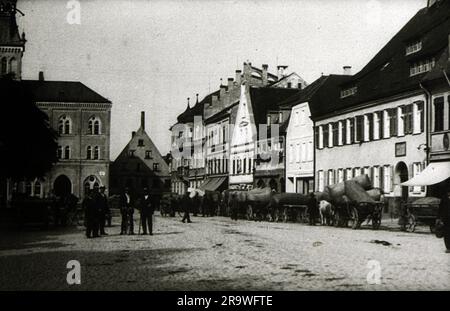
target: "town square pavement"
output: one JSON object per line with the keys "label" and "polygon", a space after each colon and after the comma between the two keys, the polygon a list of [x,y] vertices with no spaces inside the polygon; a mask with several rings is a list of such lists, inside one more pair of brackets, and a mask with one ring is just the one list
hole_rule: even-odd
{"label": "town square pavement", "polygon": [[[240,220],[236,222],[224,217],[192,217],[193,224],[182,224],[179,217],[171,218],[155,215],[154,236],[120,236],[119,219],[115,219],[108,236],[94,239],[85,238],[82,227],[43,231],[30,229],[22,232],[2,232],[0,243],[0,290],[450,290],[450,254],[445,254],[443,241],[425,230],[414,233],[402,232],[395,228],[375,231],[368,227],[358,230],[291,223],[256,222]],[[67,262],[77,260],[80,264],[81,284],[69,285],[67,281]]]}

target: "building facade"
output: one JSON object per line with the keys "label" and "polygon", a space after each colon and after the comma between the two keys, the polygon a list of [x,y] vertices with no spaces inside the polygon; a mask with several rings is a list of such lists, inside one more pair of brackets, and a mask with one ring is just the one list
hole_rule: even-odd
{"label": "building facade", "polygon": [[109,186],[109,174],[110,124],[111,102],[80,82],[66,81],[45,81],[43,72],[39,72],[39,80],[22,80],[22,59],[25,48],[25,35],[19,36],[15,15],[17,11],[16,6],[16,1],[11,0],[0,1],[0,48],[1,76],[7,75],[21,82],[31,95],[37,106],[48,115],[51,127],[59,134],[57,155],[59,160],[43,179],[15,181],[7,181],[7,200],[11,199],[12,193],[20,193],[30,196],[45,197],[52,191],[62,196],[72,193],[82,199],[87,188],[96,185]]}
{"label": "building facade", "polygon": [[169,167],[157,148],[145,130],[145,113],[141,111],[141,123],[139,129],[132,133],[130,141],[121,152],[111,166],[111,193],[118,194],[122,192],[126,186],[132,192],[138,195],[142,194],[144,188],[148,188],[152,194],[160,195],[164,192],[170,190],[170,176]]}
{"label": "building facade", "polygon": [[[421,186],[405,187],[401,184],[418,175],[426,167],[428,159],[428,131],[430,123],[428,116],[430,115],[427,93],[422,84],[424,76],[435,68],[436,61],[448,45],[448,37],[450,6],[449,1],[440,1],[419,11],[386,45],[361,71],[328,92],[328,97],[313,100],[310,107],[315,126],[316,156],[316,190],[322,191],[326,185],[333,184],[364,173],[370,176],[374,187],[382,188],[389,203],[389,211],[395,214],[400,202],[426,195],[426,188]],[[441,95],[437,109],[444,107]],[[438,129],[445,129],[439,125]],[[444,110],[439,115],[444,115]]]}

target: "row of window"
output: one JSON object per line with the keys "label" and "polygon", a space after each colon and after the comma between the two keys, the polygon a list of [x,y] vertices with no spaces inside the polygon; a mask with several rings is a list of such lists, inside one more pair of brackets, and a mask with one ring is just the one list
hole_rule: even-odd
{"label": "row of window", "polygon": [[254,160],[250,157],[246,157],[241,159],[240,158],[236,158],[232,160],[232,174],[235,175],[239,175],[252,174],[253,170],[253,166]]}
{"label": "row of window", "polygon": [[[393,166],[387,165],[383,165],[381,166],[348,168],[344,169],[342,168],[335,170],[331,169],[326,171],[319,170],[317,179],[318,183],[318,191],[323,191],[327,185],[331,185],[345,181],[364,174],[369,176],[373,187],[382,189],[384,193],[391,193],[394,189],[394,170]],[[411,177],[418,175],[423,170],[423,164],[419,162],[412,164],[412,173]],[[419,186],[410,188],[413,193],[419,193],[425,190]]]}
{"label": "row of window", "polygon": [[[72,122],[71,118],[65,115],[64,115],[59,118],[58,125],[58,133],[61,135],[65,135],[72,134],[73,130],[72,129]],[[94,116],[89,119],[88,124],[88,133],[92,135],[100,135],[101,133],[101,122],[99,118]]]}
{"label": "row of window", "polygon": [[[434,114],[434,131],[440,131],[444,130],[444,121],[445,115],[444,111],[445,101],[443,96],[438,97],[434,98],[433,102]],[[447,129],[450,129],[450,108],[449,106],[448,113],[448,124]],[[450,96],[448,96],[447,99],[447,103],[450,103]]]}
{"label": "row of window", "polygon": [[[145,159],[153,159],[153,157],[152,150],[146,150],[145,153]],[[132,149],[131,148],[128,152],[129,157],[135,157],[135,154],[136,150]]]}
{"label": "row of window", "polygon": [[[100,147],[98,146],[87,146],[86,149],[86,159],[91,160],[99,160],[100,158]],[[71,147],[69,146],[63,146],[59,145],[57,149],[57,158],[61,160],[66,160],[71,159]]]}
{"label": "row of window", "polygon": [[213,158],[215,159],[211,159],[207,160],[207,174],[223,174],[221,173],[227,174],[228,172],[228,167],[229,161],[228,159],[218,158]]}
{"label": "row of window", "polygon": [[313,145],[312,141],[307,142],[309,143],[304,143],[290,144],[289,149],[289,161],[290,163],[294,163],[294,161],[298,163],[301,162],[306,162],[313,161]]}
{"label": "row of window", "polygon": [[16,58],[13,57],[8,60],[6,57],[1,58],[0,73],[1,75],[5,75],[9,73],[16,73],[17,71],[17,62]]}
{"label": "row of window", "polygon": [[321,149],[325,147],[341,146],[365,141],[365,142],[409,134],[416,134],[424,132],[424,101],[419,101],[412,104],[358,116],[336,122],[318,126],[315,130],[315,136],[317,143],[317,148]]}

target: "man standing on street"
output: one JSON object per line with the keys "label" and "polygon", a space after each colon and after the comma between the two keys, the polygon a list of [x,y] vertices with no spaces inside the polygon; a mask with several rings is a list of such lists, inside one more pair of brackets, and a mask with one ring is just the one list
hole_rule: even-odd
{"label": "man standing on street", "polygon": [[308,206],[309,220],[309,224],[311,225],[315,225],[318,212],[318,205],[317,200],[313,192],[311,192],[309,196]]}
{"label": "man standing on street", "polygon": [[99,188],[100,192],[98,193],[96,201],[97,201],[99,212],[99,225],[100,235],[108,235],[105,231],[106,216],[109,212],[108,199],[106,194],[105,193],[105,189],[107,189],[103,186]]}
{"label": "man standing on street", "polygon": [[99,237],[98,232],[97,219],[97,208],[95,200],[93,194],[93,190],[89,189],[87,194],[82,203],[85,214],[86,236],[88,238],[92,238]]}
{"label": "man standing on street", "polygon": [[444,237],[443,235],[445,245],[446,247],[446,253],[450,253],[450,199],[449,199],[447,191],[443,191],[439,207],[439,216],[440,220],[444,223],[443,229]]}
{"label": "man standing on street", "polygon": [[122,194],[120,198],[120,202],[121,218],[122,218],[121,225],[121,230],[120,234],[122,235],[127,234],[127,230],[129,235],[133,235],[134,233],[134,224],[133,213],[134,215],[133,201],[128,187],[126,187],[123,194]]}
{"label": "man standing on street", "polygon": [[152,201],[152,199],[147,188],[144,188],[143,195],[140,201],[140,214],[142,227],[143,231],[142,235],[147,235],[147,224],[148,226],[148,230],[150,235],[153,235],[153,223],[152,219],[154,211],[154,205]]}
{"label": "man standing on street", "polygon": [[182,220],[183,224],[186,220],[188,222],[186,223],[191,223],[189,212],[190,212],[190,203],[189,192],[186,192],[183,196],[181,200],[181,202],[182,210],[184,211],[184,215]]}

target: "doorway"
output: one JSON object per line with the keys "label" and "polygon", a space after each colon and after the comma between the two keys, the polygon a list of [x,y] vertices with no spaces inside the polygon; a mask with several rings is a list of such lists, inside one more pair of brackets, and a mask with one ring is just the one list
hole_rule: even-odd
{"label": "doorway", "polygon": [[56,196],[60,196],[63,197],[68,195],[72,193],[72,184],[69,178],[65,175],[60,175],[55,179],[54,184],[54,192]]}

